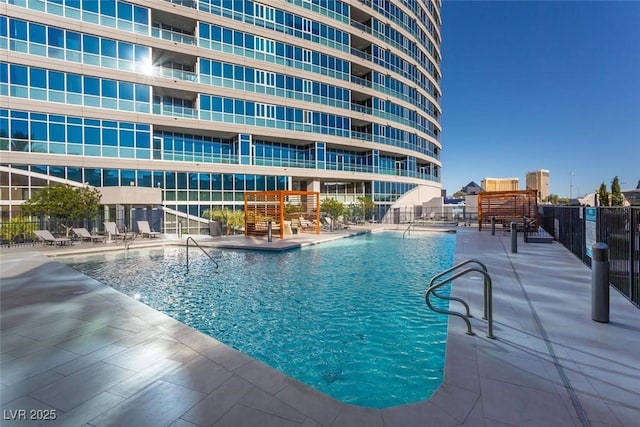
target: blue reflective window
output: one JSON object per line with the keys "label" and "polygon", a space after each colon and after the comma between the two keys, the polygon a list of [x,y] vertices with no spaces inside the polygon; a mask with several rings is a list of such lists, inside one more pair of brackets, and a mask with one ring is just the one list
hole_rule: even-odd
{"label": "blue reflective window", "polygon": [[136,86],[135,84],[135,100],[139,102],[149,102],[150,100],[150,89],[148,86],[144,85],[137,84]]}
{"label": "blue reflective window", "polygon": [[81,126],[73,125],[68,125],[67,130],[67,142],[71,143],[75,143],[79,144],[82,143],[82,128]]}
{"label": "blue reflective window", "polygon": [[97,78],[84,76],[84,93],[90,95],[94,95],[99,96],[100,94],[100,80]]}
{"label": "blue reflective window", "polygon": [[135,61],[139,63],[148,63],[150,59],[150,48],[149,48],[145,46],[140,46],[136,45],[135,48]]}
{"label": "blue reflective window", "polygon": [[97,3],[100,3],[100,13],[108,16],[115,17],[116,15],[116,1],[114,0],[102,0]]}
{"label": "blue reflective window", "polygon": [[12,64],[11,63],[10,70],[10,80],[12,84],[22,85],[27,86],[28,71],[28,67]]}
{"label": "blue reflective window", "polygon": [[95,0],[81,0],[82,8],[84,11],[88,11],[97,13],[98,11],[98,4],[99,2]]}
{"label": "blue reflective window", "polygon": [[90,145],[100,145],[100,128],[97,127],[85,126],[84,131],[84,143]]}
{"label": "blue reflective window", "polygon": [[21,40],[27,40],[28,35],[27,28],[27,22],[18,20],[12,19],[10,21],[10,30],[9,34],[11,38]]}
{"label": "blue reflective window", "polygon": [[217,61],[212,61],[212,68],[211,75],[221,77],[222,75],[222,63]]}
{"label": "blue reflective window", "polygon": [[119,186],[119,174],[117,169],[103,169],[103,185],[106,186]]}
{"label": "blue reflective window", "polygon": [[6,37],[8,34],[7,25],[8,21],[7,17],[3,16],[0,16],[0,36]]}
{"label": "blue reflective window", "polygon": [[65,132],[65,124],[53,123],[49,122],[49,137],[51,141],[56,142],[65,142],[66,137]]}
{"label": "blue reflective window", "polygon": [[116,98],[117,98],[117,82],[110,80],[103,79],[101,83],[102,83],[102,90],[101,92],[103,97]]}
{"label": "blue reflective window", "polygon": [[129,100],[133,100],[134,98],[134,88],[132,83],[126,82],[118,82],[119,90],[119,98]]}
{"label": "blue reflective window", "polygon": [[117,146],[118,140],[118,134],[116,129],[114,128],[107,128],[103,127],[102,132],[102,144],[105,146]]}
{"label": "blue reflective window", "polygon": [[31,129],[30,136],[31,140],[44,141],[48,140],[48,126],[46,122],[42,122],[32,121],[30,125],[31,125]]}
{"label": "blue reflective window", "polygon": [[80,51],[81,49],[81,34],[79,33],[67,31],[66,34],[66,48],[71,50]]}
{"label": "blue reflective window", "polygon": [[121,147],[134,147],[134,132],[129,130],[125,130],[121,129],[119,133],[120,137],[119,143]]}
{"label": "blue reflective window", "polygon": [[42,88],[46,88],[47,83],[46,76],[46,70],[37,68],[30,68],[30,86],[35,87]]}
{"label": "blue reflective window", "polygon": [[80,75],[72,74],[67,74],[66,78],[67,86],[67,92],[80,93],[82,93],[82,79]]}
{"label": "blue reflective window", "polygon": [[145,8],[138,6],[134,6],[134,21],[137,23],[143,24],[147,24],[148,26],[148,10]]}
{"label": "blue reflective window", "polygon": [[200,106],[201,110],[207,111],[211,110],[211,101],[210,103],[211,98],[209,96],[201,95],[200,100]]}
{"label": "blue reflective window", "polygon": [[128,21],[132,21],[133,19],[133,7],[131,4],[122,2],[118,2],[117,7],[118,18],[123,19]]}
{"label": "blue reflective window", "polygon": [[101,39],[101,55],[109,57],[116,58],[117,56],[117,46],[116,41],[108,39]]}
{"label": "blue reflective window", "polygon": [[226,44],[232,44],[233,42],[233,31],[229,29],[225,28],[222,31],[222,36],[223,34],[222,41]]}
{"label": "blue reflective window", "polygon": [[133,54],[133,47],[130,43],[120,42],[118,44],[118,58],[121,59],[130,60],[132,61],[134,59]]}
{"label": "blue reflective window", "polygon": [[42,44],[46,44],[46,26],[34,23],[29,23],[29,40],[32,42]]}
{"label": "blue reflective window", "polygon": [[213,111],[222,112],[222,98],[220,97],[211,97],[211,101],[212,105],[211,110]]}
{"label": "blue reflective window", "polygon": [[83,51],[89,53],[96,54],[96,55],[100,53],[100,41],[98,37],[93,36],[84,34],[83,37]]}
{"label": "blue reflective window", "polygon": [[151,133],[138,131],[135,135],[135,139],[136,147],[139,148],[150,148],[150,134]]}
{"label": "blue reflective window", "polygon": [[60,29],[52,27],[48,27],[48,45],[58,47],[64,47],[64,31]]}

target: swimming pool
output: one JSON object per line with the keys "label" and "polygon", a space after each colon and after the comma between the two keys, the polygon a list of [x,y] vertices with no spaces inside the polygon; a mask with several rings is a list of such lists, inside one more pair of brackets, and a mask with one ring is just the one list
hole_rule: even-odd
{"label": "swimming pool", "polygon": [[221,267],[217,272],[210,260],[197,250],[189,251],[190,267],[185,269],[185,247],[172,247],[95,255],[63,260],[76,269],[305,383],[343,402],[363,406],[381,408],[423,400],[429,397],[442,382],[448,317],[427,310],[423,295],[430,277],[454,264],[455,233],[414,233],[406,240],[397,232],[379,232],[285,252],[213,250]]}

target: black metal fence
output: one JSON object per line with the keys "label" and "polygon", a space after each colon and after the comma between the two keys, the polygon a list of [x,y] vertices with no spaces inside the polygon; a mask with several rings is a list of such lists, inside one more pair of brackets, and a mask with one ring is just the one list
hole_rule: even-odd
{"label": "black metal fence", "polygon": [[132,209],[124,211],[112,208],[107,211],[101,210],[96,217],[77,220],[63,220],[44,217],[38,219],[19,217],[14,218],[10,221],[0,222],[0,244],[4,246],[25,245],[38,243],[34,230],[48,230],[56,237],[74,237],[70,228],[84,228],[92,234],[107,234],[104,225],[104,221],[114,221],[120,231],[128,231],[139,232],[137,225],[137,220],[146,220],[150,225],[150,230],[164,232],[164,223],[161,209]]}
{"label": "black metal fence", "polygon": [[[596,241],[605,243],[609,246],[610,268],[610,282],[636,305],[640,307],[640,207],[601,207],[593,208],[558,206],[540,206],[540,225],[559,242],[567,248],[586,264],[591,266],[591,259],[588,253],[588,246]],[[590,217],[588,209],[594,209],[595,216]]]}

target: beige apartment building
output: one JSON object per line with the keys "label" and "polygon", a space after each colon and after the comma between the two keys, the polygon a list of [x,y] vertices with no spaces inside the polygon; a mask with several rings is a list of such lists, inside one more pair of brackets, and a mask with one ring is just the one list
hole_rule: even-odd
{"label": "beige apartment building", "polygon": [[549,187],[549,171],[544,169],[540,169],[535,171],[526,173],[526,190],[538,190],[538,200],[546,200],[550,194]]}
{"label": "beige apartment building", "polygon": [[493,178],[485,177],[481,182],[482,188],[486,191],[515,191],[519,190],[519,178]]}

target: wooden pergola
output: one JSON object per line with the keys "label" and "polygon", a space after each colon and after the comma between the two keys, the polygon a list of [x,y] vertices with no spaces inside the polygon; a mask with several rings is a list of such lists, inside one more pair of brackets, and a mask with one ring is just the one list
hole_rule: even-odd
{"label": "wooden pergola", "polygon": [[276,190],[278,191],[267,191],[245,192],[244,197],[244,224],[245,236],[254,235],[265,235],[268,231],[268,225],[271,220],[272,232],[282,238],[287,234],[292,233],[311,232],[320,235],[320,193],[316,192]]}
{"label": "wooden pergola", "polygon": [[478,222],[480,231],[484,222],[489,222],[493,216],[496,222],[505,225],[513,221],[527,219],[531,221],[530,225],[537,230],[538,222],[537,195],[537,190],[521,190],[517,191],[480,192],[478,196]]}

